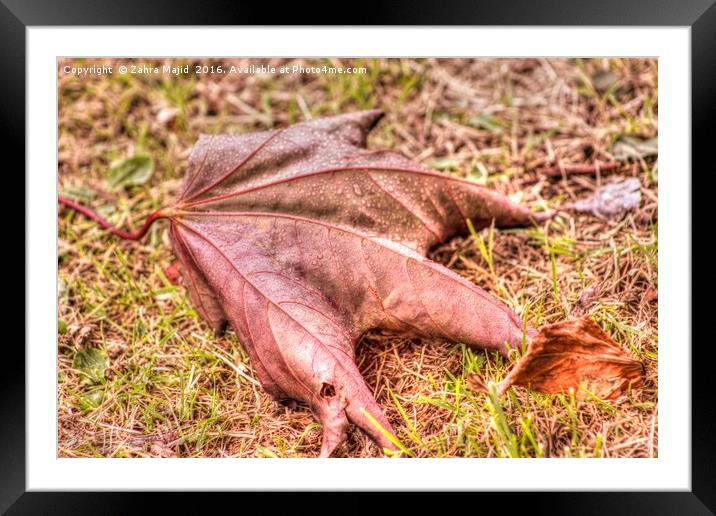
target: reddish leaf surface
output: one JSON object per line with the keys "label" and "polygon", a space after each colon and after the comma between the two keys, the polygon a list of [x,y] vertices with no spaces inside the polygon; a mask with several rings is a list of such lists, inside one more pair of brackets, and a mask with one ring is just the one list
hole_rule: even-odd
{"label": "reddish leaf surface", "polygon": [[[479,230],[495,221],[497,227],[525,226],[548,218],[548,214],[536,214],[479,185],[430,171],[398,154],[366,149],[366,136],[382,115],[377,111],[366,111],[298,124],[285,129],[241,135],[202,136],[192,152],[183,188],[175,204],[150,216],[171,220],[171,239],[193,303],[218,334],[230,323],[252,360],[262,386],[278,401],[304,400],[323,425],[322,456],[328,456],[343,439],[349,422],[355,423],[383,447],[395,450],[395,445],[376,426],[395,433],[360,374],[354,359],[355,344],[365,331],[376,328],[449,340],[504,353],[522,343],[522,322],[505,304],[446,268],[425,258],[428,248],[466,230],[466,218]],[[134,234],[111,230],[124,238],[140,238],[146,227]],[[95,217],[106,228],[110,224]]]}
{"label": "reddish leaf surface", "polygon": [[360,335],[372,327],[448,339],[506,352],[505,343],[516,345],[522,341],[521,321],[501,302],[449,270],[423,257],[428,248],[464,230],[468,217],[478,229],[495,220],[498,227],[527,225],[537,216],[486,188],[427,170],[393,152],[365,150],[366,136],[381,115],[376,110],[298,124],[283,130],[252,134],[201,137],[192,154],[184,188],[173,210],[171,238],[182,265],[193,301],[217,331],[228,319],[249,352],[263,387],[277,399],[291,398],[307,402],[324,426],[322,455],[327,456],[343,438],[349,420],[358,425],[383,447],[395,447],[360,411],[363,406],[388,432],[393,430],[360,375],[354,359],[354,349]]}

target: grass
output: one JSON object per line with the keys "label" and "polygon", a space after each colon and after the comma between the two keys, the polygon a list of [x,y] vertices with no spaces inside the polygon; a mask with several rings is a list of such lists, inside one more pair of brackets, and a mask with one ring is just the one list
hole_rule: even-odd
{"label": "grass", "polygon": [[[658,129],[657,61],[645,59],[573,60],[326,60],[307,61],[304,65],[364,65],[369,72],[358,75],[227,75],[74,77],[59,73],[59,191],[93,207],[117,225],[136,228],[147,214],[172,200],[178,189],[189,151],[200,133],[243,132],[281,126],[308,118],[380,106],[387,114],[370,139],[371,148],[390,148],[437,169],[488,185],[535,209],[556,208],[586,195],[615,174],[640,178],[643,199],[639,208],[613,224],[565,211],[544,227],[516,230],[476,229],[433,250],[430,256],[499,297],[535,326],[587,313],[646,366],[645,385],[612,402],[585,392],[547,395],[516,387],[501,398],[469,389],[467,378],[473,372],[497,383],[521,352],[506,360],[457,344],[372,332],[363,337],[357,350],[360,369],[397,432],[393,437],[407,455],[419,457],[648,457],[658,455],[657,204],[658,161],[653,156],[626,162],[616,173],[547,180],[537,170],[555,158],[567,164],[611,160],[610,148],[620,136],[655,137]],[[249,360],[232,331],[217,339],[194,311],[183,288],[170,282],[172,255],[164,223],[156,224],[142,242],[123,242],[108,236],[88,220],[62,210],[59,215],[58,356],[58,455],[64,457],[313,457],[320,451],[321,428],[306,410],[292,411],[271,401],[258,385]],[[108,186],[110,163],[139,154],[152,156],[156,172],[147,183],[113,191]],[[336,454],[353,457],[381,456],[383,451],[354,427]],[[82,373],[82,360],[91,360],[96,374]],[[605,87],[594,78],[607,74],[614,79]],[[205,64],[237,64],[210,59]]]}

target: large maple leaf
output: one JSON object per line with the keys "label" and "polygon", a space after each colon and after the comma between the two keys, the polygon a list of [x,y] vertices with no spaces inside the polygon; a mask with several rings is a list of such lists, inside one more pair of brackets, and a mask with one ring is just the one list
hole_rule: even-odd
{"label": "large maple leaf", "polygon": [[[530,328],[524,337],[522,321],[508,306],[452,271],[424,257],[432,246],[465,231],[468,218],[478,230],[484,226],[513,227],[538,223],[549,215],[537,214],[484,187],[427,169],[396,153],[366,149],[366,136],[382,115],[379,111],[365,111],[297,124],[284,129],[240,135],[202,136],[191,153],[182,190],[174,205],[153,214],[145,227],[158,217],[171,220],[170,236],[194,304],[217,333],[229,322],[249,354],[262,386],[277,400],[305,401],[323,425],[322,456],[328,456],[344,438],[349,421],[356,424],[384,448],[396,449],[388,435],[394,432],[355,364],[355,346],[363,332],[377,328],[458,342],[503,353],[527,340],[529,351],[508,382],[531,385],[545,391],[577,386],[586,378],[601,377],[618,393],[640,377],[640,364],[626,356],[616,344],[608,348],[615,353],[586,352],[572,353],[574,340],[556,340]],[[577,325],[582,337],[601,331],[595,323]]]}

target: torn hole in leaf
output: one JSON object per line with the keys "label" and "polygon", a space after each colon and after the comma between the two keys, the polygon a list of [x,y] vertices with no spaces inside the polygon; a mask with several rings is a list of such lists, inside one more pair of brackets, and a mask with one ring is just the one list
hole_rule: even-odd
{"label": "torn hole in leaf", "polygon": [[332,385],[328,383],[323,383],[321,388],[320,395],[323,398],[331,398],[335,396],[336,394],[335,387]]}

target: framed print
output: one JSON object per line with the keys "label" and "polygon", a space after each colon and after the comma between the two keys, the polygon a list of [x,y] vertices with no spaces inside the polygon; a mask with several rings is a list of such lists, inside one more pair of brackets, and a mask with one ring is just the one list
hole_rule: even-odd
{"label": "framed print", "polygon": [[545,7],[455,4],[448,9],[376,11],[363,25],[340,26],[318,18],[301,27],[288,11],[272,19],[291,26],[252,26],[268,15],[260,5],[194,9],[179,2],[169,13],[141,3],[116,13],[80,3],[46,5],[5,2],[2,8],[6,93],[2,98],[8,148],[24,148],[26,348],[8,350],[9,372],[3,377],[2,508],[12,514],[43,511],[94,512],[104,504],[126,513],[138,491],[510,491],[533,510],[555,513],[589,512],[710,514],[714,511],[712,418],[705,379],[711,353],[691,332],[692,169],[705,159],[704,140],[712,112],[716,10],[708,1],[646,8],[635,2]]}

